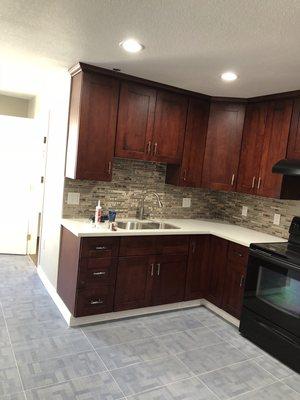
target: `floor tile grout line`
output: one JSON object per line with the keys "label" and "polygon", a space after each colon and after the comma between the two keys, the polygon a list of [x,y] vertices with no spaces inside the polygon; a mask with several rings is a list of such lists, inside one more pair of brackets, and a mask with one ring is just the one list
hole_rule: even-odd
{"label": "floor tile grout line", "polygon": [[[4,321],[6,328],[9,340],[12,352],[15,364],[18,374],[19,379],[21,384],[22,390],[23,395],[24,393],[25,399],[26,400],[27,400],[27,395],[26,395],[23,383],[19,369],[16,358],[14,350],[12,345],[10,336],[6,322],[5,318],[4,317]],[[3,314],[2,302],[1,305],[1,310]],[[16,392],[19,393],[21,392]]]}
{"label": "floor tile grout line", "polygon": [[126,400],[126,396],[125,394],[118,383],[115,379],[114,377],[108,369],[105,362],[103,361],[101,357],[98,353],[89,339],[83,330],[80,327],[81,331],[86,338],[86,339],[88,342],[92,347],[97,356],[100,360],[106,369],[106,370],[109,375],[113,380],[119,389],[122,394],[124,399]]}
{"label": "floor tile grout line", "polygon": [[[252,389],[248,391],[235,396],[229,398],[228,400],[233,400],[237,399],[238,400],[239,398],[240,397],[246,394],[247,394],[264,389],[271,386],[276,384],[280,382],[272,382],[272,383],[262,386],[261,387]],[[296,392],[297,394],[299,393],[297,392]]]}

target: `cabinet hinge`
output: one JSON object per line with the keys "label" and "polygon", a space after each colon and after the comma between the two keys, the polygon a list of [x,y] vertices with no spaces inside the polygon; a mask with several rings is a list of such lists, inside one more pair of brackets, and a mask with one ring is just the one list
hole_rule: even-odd
{"label": "cabinet hinge", "polygon": [[30,241],[31,239],[31,234],[27,234],[27,241]]}
{"label": "cabinet hinge", "polygon": [[41,179],[41,183],[44,183],[44,177],[42,175]]}
{"label": "cabinet hinge", "polygon": [[47,142],[47,137],[44,137],[43,139],[43,143],[46,144]]}

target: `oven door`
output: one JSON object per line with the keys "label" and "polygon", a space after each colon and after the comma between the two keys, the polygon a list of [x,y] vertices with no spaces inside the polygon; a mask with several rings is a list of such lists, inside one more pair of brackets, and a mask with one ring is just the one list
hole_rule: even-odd
{"label": "oven door", "polygon": [[249,255],[247,274],[245,285],[244,300],[244,307],[252,311],[288,331],[294,335],[300,338],[300,268],[276,257],[269,255],[258,250],[251,249]]}

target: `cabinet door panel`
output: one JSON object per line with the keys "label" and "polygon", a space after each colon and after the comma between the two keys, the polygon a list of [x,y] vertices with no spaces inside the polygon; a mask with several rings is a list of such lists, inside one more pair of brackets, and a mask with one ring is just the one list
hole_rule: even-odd
{"label": "cabinet door panel", "polygon": [[267,115],[268,103],[251,103],[247,105],[244,125],[242,146],[241,153],[238,176],[237,191],[251,194],[255,194],[256,192],[259,175],[261,158],[264,139],[264,133]]}
{"label": "cabinet door panel", "polygon": [[244,104],[226,103],[211,103],[207,135],[203,169],[202,185],[211,189],[231,191],[235,189],[242,138],[242,134],[244,118],[245,108]]}
{"label": "cabinet door panel", "polygon": [[182,95],[177,94],[165,91],[158,91],[156,104],[155,115],[152,158],[154,161],[163,162],[174,164],[179,164],[181,161],[183,149],[185,131],[188,103],[188,98]]}
{"label": "cabinet door panel", "polygon": [[214,304],[219,307],[222,305],[222,301],[224,284],[226,269],[228,243],[228,241],[215,237],[210,237],[210,245],[209,268],[209,279],[208,288],[207,299]]}
{"label": "cabinet door panel", "polygon": [[272,173],[272,168],[275,163],[286,157],[289,132],[293,104],[293,100],[287,99],[289,100],[275,101],[270,104],[270,105],[267,117],[266,126],[264,136],[264,144],[262,154],[259,182],[258,185],[257,194],[268,197],[278,197],[280,194],[282,179],[282,175]]}
{"label": "cabinet door panel", "polygon": [[152,280],[151,271],[151,265],[155,261],[149,257],[129,257],[127,258],[119,258],[117,274],[114,308],[115,311],[138,308],[150,305],[151,299]]}
{"label": "cabinet door panel", "polygon": [[112,174],[112,158],[114,153],[119,89],[119,83],[116,79],[101,76],[90,73],[83,76],[79,134],[76,177],[78,179],[84,179],[110,181]]}
{"label": "cabinet door panel", "polygon": [[186,277],[187,261],[187,257],[183,255],[167,255],[156,257],[154,273],[154,285],[152,295],[152,305],[157,305],[183,301],[184,299]]}
{"label": "cabinet door panel", "polygon": [[190,247],[189,252],[186,283],[185,300],[189,300],[198,299],[205,297],[207,290],[208,281],[209,263],[209,235],[201,235],[197,236],[192,236],[190,240]]}
{"label": "cabinet door panel", "polygon": [[121,87],[119,107],[117,133],[115,153],[116,157],[123,157],[139,159],[147,159],[151,151],[156,95],[156,90],[141,85],[129,83],[122,83]]}
{"label": "cabinet door panel", "polygon": [[300,99],[296,99],[294,105],[292,118],[291,122],[290,133],[289,139],[288,146],[287,158],[294,159],[300,159]]}

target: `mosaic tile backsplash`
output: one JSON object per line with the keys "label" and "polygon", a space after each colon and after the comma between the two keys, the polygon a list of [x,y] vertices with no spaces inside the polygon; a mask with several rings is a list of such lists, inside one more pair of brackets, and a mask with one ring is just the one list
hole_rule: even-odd
{"label": "mosaic tile backsplash", "polygon": [[[103,209],[114,208],[118,213],[118,217],[136,217],[139,204],[145,192],[157,192],[160,196],[164,206],[159,209],[155,197],[150,195],[145,202],[145,213],[148,218],[210,218],[223,220],[228,222],[264,232],[287,238],[289,225],[294,215],[300,215],[300,201],[290,201],[264,198],[236,193],[210,191],[204,189],[182,188],[165,184],[166,166],[163,164],[114,158],[112,182],[103,182],[65,179],[64,203],[63,218],[90,218],[93,214],[99,198]],[[67,196],[68,192],[80,192],[80,205],[67,205]],[[182,197],[191,198],[191,208],[182,208]],[[281,214],[281,221],[279,227],[273,224],[274,213]],[[248,207],[248,217],[242,217],[241,211],[243,205]]]}

